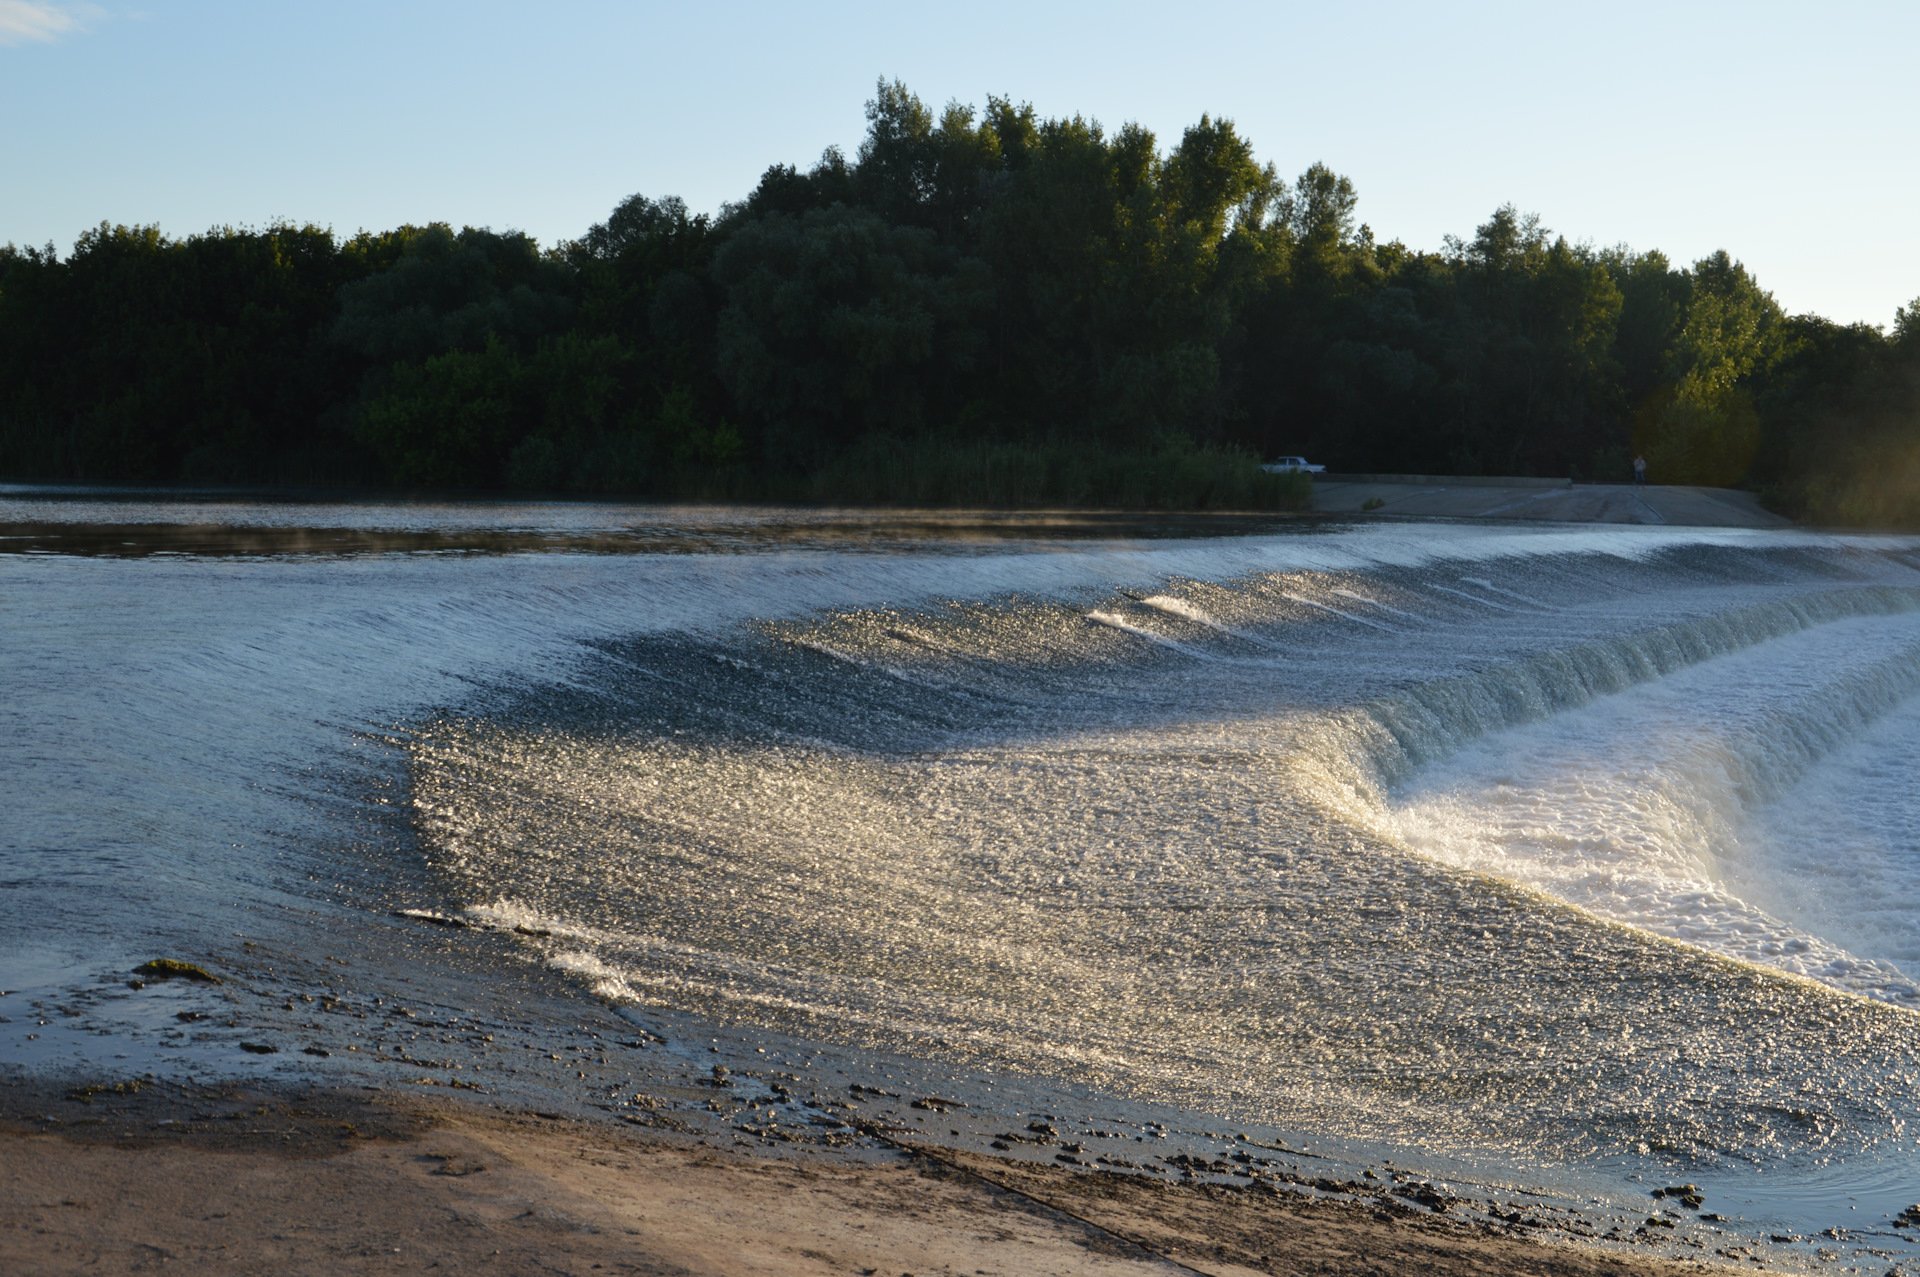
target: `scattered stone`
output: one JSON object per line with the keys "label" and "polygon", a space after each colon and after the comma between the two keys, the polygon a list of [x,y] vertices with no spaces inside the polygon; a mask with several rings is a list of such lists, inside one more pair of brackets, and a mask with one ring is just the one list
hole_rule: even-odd
{"label": "scattered stone", "polygon": [[180,979],[199,983],[222,984],[221,979],[196,964],[173,959],[159,958],[142,964],[134,969],[135,974],[154,980]]}
{"label": "scattered stone", "polygon": [[1893,1226],[1901,1228],[1920,1226],[1920,1202],[1908,1207],[1893,1219]]}
{"label": "scattered stone", "polygon": [[957,1108],[966,1108],[965,1104],[959,1101],[936,1096],[926,1096],[912,1100],[909,1106],[915,1109],[924,1110],[939,1113],[945,1113]]}
{"label": "scattered stone", "polygon": [[1688,1209],[1698,1210],[1703,1203],[1704,1198],[1697,1186],[1692,1183],[1653,1189],[1650,1195],[1656,1199],[1675,1199]]}
{"label": "scattered stone", "polygon": [[238,1044],[242,1050],[250,1053],[263,1055],[278,1053],[279,1047],[268,1043],[243,1041]]}
{"label": "scattered stone", "polygon": [[1395,1189],[1397,1195],[1423,1206],[1436,1213],[1444,1213],[1455,1201],[1428,1182],[1413,1182]]}

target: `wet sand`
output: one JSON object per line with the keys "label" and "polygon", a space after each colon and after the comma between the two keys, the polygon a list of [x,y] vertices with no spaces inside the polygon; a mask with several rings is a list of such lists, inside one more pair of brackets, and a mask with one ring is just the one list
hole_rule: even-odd
{"label": "wet sand", "polygon": [[502,961],[500,938],[391,913],[368,925],[351,962],[258,942],[224,955],[219,985],[102,970],[51,993],[0,992],[0,1273],[17,1274],[154,1271],[315,1273],[452,1271],[683,1274],[1542,1274],[1700,1273],[1701,1263],[1758,1262],[1760,1249],[1669,1205],[1643,1199],[1604,1208],[1505,1183],[1445,1181],[1382,1158],[1364,1165],[1267,1131],[1210,1129],[1215,1120],[1078,1091],[1068,1083],[965,1074],[681,1018],[618,1013],[544,969]]}
{"label": "wet sand", "polygon": [[19,1274],[175,1269],[211,1273],[305,1273],[453,1271],[668,1274],[1404,1274],[1671,1274],[1713,1271],[1697,1265],[1536,1244],[1384,1194],[1375,1201],[1315,1200],[1273,1189],[1187,1185],[903,1147],[879,1154],[734,1152],[684,1136],[380,1092],[151,1085],[133,1094],[14,1084],[0,1092],[0,1271]]}

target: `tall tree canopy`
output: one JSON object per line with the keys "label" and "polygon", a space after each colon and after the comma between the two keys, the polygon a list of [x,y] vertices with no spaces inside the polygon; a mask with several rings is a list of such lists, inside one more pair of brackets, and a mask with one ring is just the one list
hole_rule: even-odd
{"label": "tall tree canopy", "polygon": [[[1511,204],[1433,252],[1375,238],[1351,180],[1317,161],[1286,181],[1229,119],[1204,114],[1168,146],[1141,126],[1042,115],[1009,97],[931,107],[896,80],[879,81],[852,157],[831,148],[809,167],[775,163],[741,199],[708,217],[670,196],[631,195],[574,240],[544,250],[522,234],[436,223],[350,236],[292,223],[171,238],[157,228],[100,224],[63,256],[52,247],[0,247],[0,476],[75,480],[312,481],[709,495],[830,495],[865,459],[888,458],[854,486],[869,494],[950,490],[907,473],[942,457],[964,470],[986,455],[1039,457],[1059,482],[1017,490],[1099,496],[1057,474],[1118,457],[1210,456],[1219,476],[1250,471],[1259,453],[1305,452],[1344,470],[1536,473],[1620,480],[1638,452],[1659,481],[1755,485],[1783,507],[1821,519],[1920,523],[1920,304],[1902,311],[1891,332],[1790,315],[1725,251],[1679,267],[1659,252],[1571,243]],[[1251,490],[1225,484],[1209,500],[1243,499]]]}

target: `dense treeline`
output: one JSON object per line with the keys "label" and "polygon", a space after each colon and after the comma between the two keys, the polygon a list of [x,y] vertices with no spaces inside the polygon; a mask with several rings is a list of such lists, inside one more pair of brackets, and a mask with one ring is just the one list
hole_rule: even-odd
{"label": "dense treeline", "polygon": [[1286,182],[1227,121],[1204,117],[1169,148],[1134,124],[1110,134],[1084,119],[1046,119],[1004,98],[934,113],[898,83],[880,84],[857,156],[830,151],[808,171],[776,164],[743,200],[708,218],[673,198],[630,197],[578,239],[544,251],[525,235],[436,224],[340,238],[311,225],[214,230],[179,241],[150,228],[100,225],[71,250],[0,248],[0,474],[18,479],[303,483],[872,500],[1254,505],[1285,502],[1290,488],[1253,468],[1254,455],[1300,451],[1341,470],[1625,477],[1637,452],[1658,481],[1754,485],[1790,511],[1830,521],[1920,523],[1920,305],[1901,311],[1893,332],[1788,314],[1725,252],[1679,268],[1659,254],[1570,244],[1508,206],[1435,253],[1375,239],[1348,180],[1318,163]]}

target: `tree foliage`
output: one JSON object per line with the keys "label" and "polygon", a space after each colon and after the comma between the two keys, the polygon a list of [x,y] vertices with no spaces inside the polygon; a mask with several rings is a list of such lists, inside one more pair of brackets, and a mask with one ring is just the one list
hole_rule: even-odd
{"label": "tree foliage", "polygon": [[[1351,181],[1318,161],[1286,181],[1231,121],[1205,114],[1168,147],[1140,125],[1045,117],[1008,97],[932,109],[898,81],[880,81],[853,157],[831,148],[810,168],[775,163],[741,200],[708,217],[672,197],[629,196],[578,238],[544,251],[525,235],[437,223],[351,236],[292,223],[171,238],[155,227],[98,225],[63,256],[52,247],[0,247],[0,475],[68,480],[291,481],[759,496],[866,494],[895,475],[900,496],[946,494],[967,474],[987,492],[1099,498],[1054,469],[1077,457],[1117,500],[1257,499],[1224,480],[1129,487],[1110,458],[1199,476],[1263,453],[1304,452],[1345,470],[1524,473],[1621,480],[1638,452],[1658,481],[1754,485],[1785,507],[1818,519],[1919,523],[1920,302],[1901,311],[1891,332],[1787,314],[1727,252],[1678,267],[1659,252],[1575,245],[1509,204],[1433,252],[1375,238]],[[1016,458],[1045,458],[1046,481],[993,478]]]}

